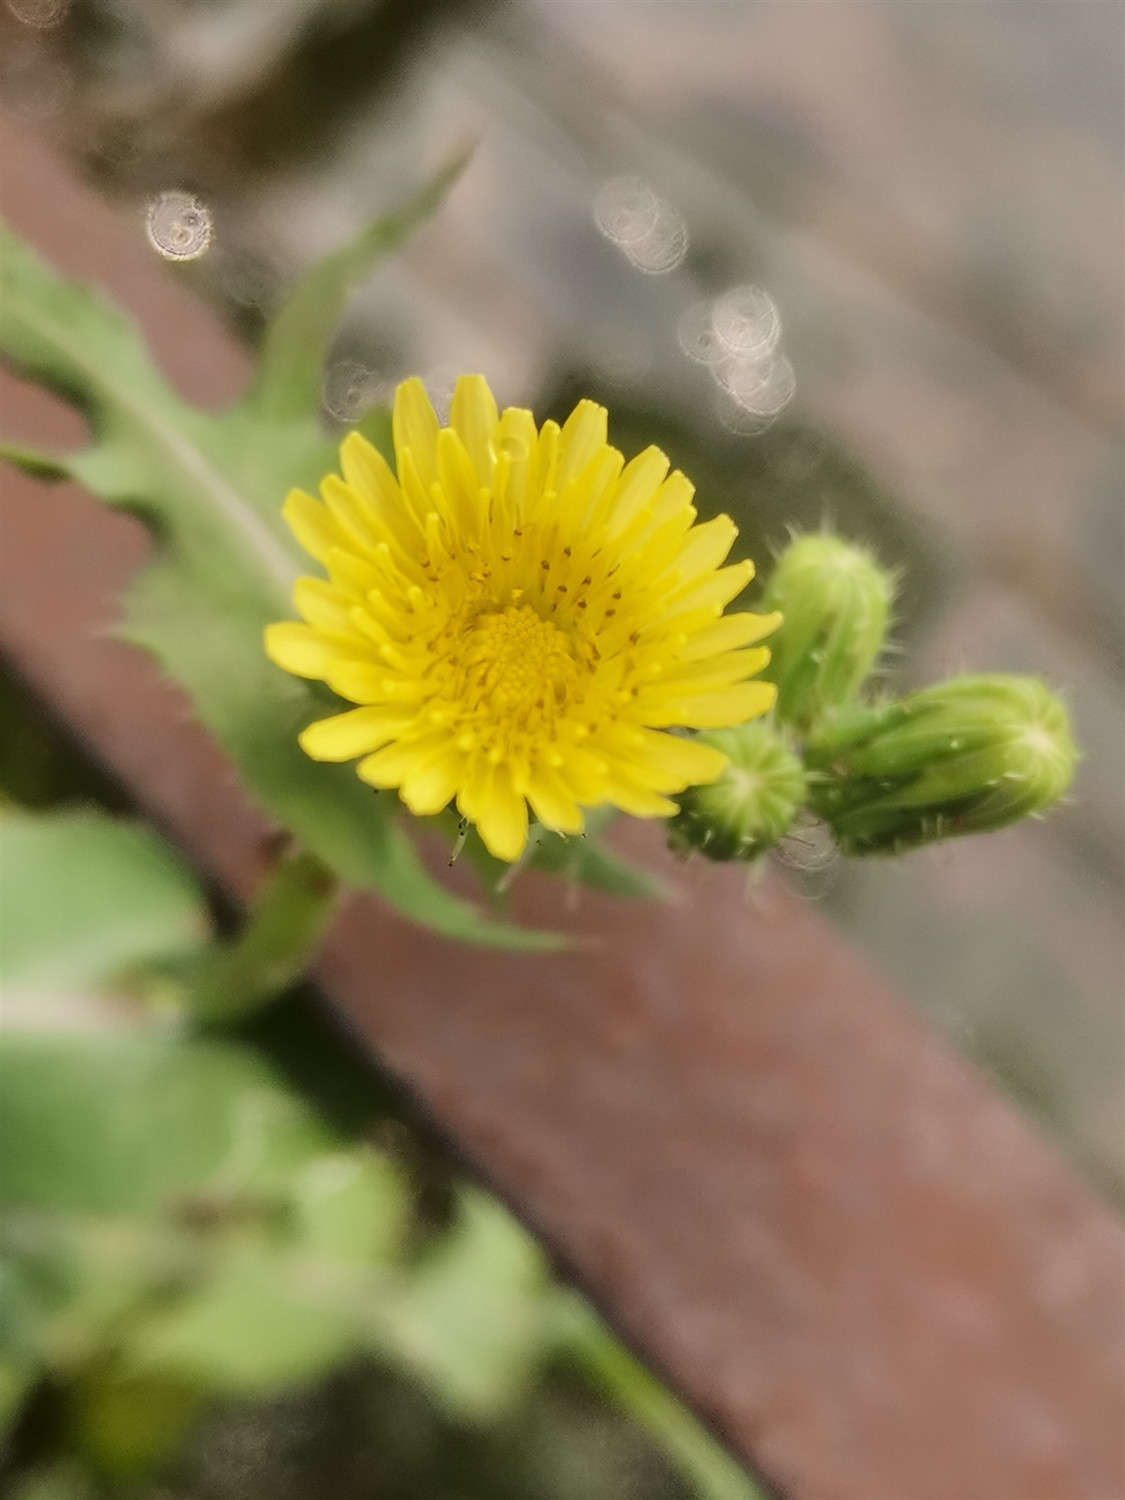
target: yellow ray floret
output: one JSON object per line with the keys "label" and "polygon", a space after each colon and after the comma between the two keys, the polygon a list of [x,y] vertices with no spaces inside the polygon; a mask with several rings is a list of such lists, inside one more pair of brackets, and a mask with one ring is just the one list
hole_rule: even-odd
{"label": "yellow ray floret", "polygon": [[394,788],[413,813],[431,816],[454,801],[495,856],[515,861],[527,843],[528,807],[543,826],[567,834],[583,830],[583,808],[607,803],[640,817],[666,817],[677,810],[669,795],[716,779],[726,760],[717,750],[663,730],[733,726],[768,710],[776,689],[754,678],[770,656],[757,642],[777,627],[780,615],[722,614],[754,574],[750,561],[724,566],[737,530],[725,515],[697,526],[691,484],[653,447],[628,462],[607,442],[607,411],[581,401],[562,428],[514,407],[500,413],[485,379],[467,375],[457,383],[448,427],[440,427],[420,380],[409,380],[397,390],[392,421],[397,475],[366,439],[354,432],[341,444],[341,472],[322,481],[319,499],[291,491],[283,513],[294,534],[328,576],[299,580],[293,598],[302,620],[269,626],[265,647],[273,662],[299,676],[322,680],[357,707],[310,725],[299,740],[312,759],[358,762],[358,775],[375,788]]}

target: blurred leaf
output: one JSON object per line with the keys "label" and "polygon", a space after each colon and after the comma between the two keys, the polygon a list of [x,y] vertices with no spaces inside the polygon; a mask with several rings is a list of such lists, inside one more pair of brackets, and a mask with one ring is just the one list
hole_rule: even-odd
{"label": "blurred leaf", "polygon": [[25,445],[0,442],[0,458],[4,459],[20,470],[35,477],[51,480],[61,480],[68,476],[68,468],[64,459],[29,448]]}
{"label": "blurred leaf", "polygon": [[38,1366],[42,1353],[42,1331],[46,1322],[75,1295],[77,1260],[72,1235],[65,1225],[48,1216],[0,1207],[0,1360],[16,1385]]}
{"label": "blurred leaf", "polygon": [[205,902],[191,874],[152,830],[91,810],[32,815],[9,811],[0,816],[0,985],[16,989],[58,990],[102,982],[134,967],[184,955],[204,942],[209,925]]}
{"label": "blurred leaf", "polygon": [[34,1037],[0,1039],[0,1355],[17,1365],[31,1355],[73,1370],[120,1349],[122,1378],[141,1372],[238,1392],[269,1391],[319,1372],[370,1340],[375,1274],[399,1251],[409,1206],[405,1186],[394,1164],[364,1147],[345,1148],[252,1052],[227,1044],[168,1037]]}
{"label": "blurred leaf", "polygon": [[294,1234],[305,1252],[368,1265],[384,1262],[397,1255],[406,1233],[411,1208],[405,1184],[398,1166],[388,1157],[370,1149],[359,1147],[316,1158],[294,1178],[291,1185]]}
{"label": "blurred leaf", "polygon": [[71,455],[23,455],[9,448],[8,457],[41,474],[45,461],[112,505],[138,511],[157,536],[159,551],[126,592],[123,635],[149,651],[189,694],[201,720],[230,755],[258,802],[350,886],[374,888],[405,914],[454,938],[509,947],[554,948],[563,940],[492,921],[430,878],[396,814],[396,799],[376,796],[347,767],[313,763],[298,749],[297,732],[332,704],[326,692],[283,673],[265,659],[261,636],[266,625],[291,613],[290,591],[302,565],[279,515],[283,496],[292,485],[312,485],[335,464],[334,446],[320,430],[316,409],[297,412],[295,360],[304,338],[310,365],[303,388],[318,382],[321,331],[333,321],[350,285],[440,197],[448,172],[388,226],[374,226],[324,268],[314,268],[293,294],[267,341],[263,387],[225,414],[212,415],[185,405],[155,370],[133,324],[91,290],[60,278],[0,225],[0,356],[86,411],[93,432],[90,445]]}
{"label": "blurred leaf", "polygon": [[546,1264],[535,1242],[495,1200],[471,1188],[459,1194],[459,1220],[432,1245],[413,1274],[401,1301],[386,1309],[390,1350],[431,1384],[440,1400],[457,1414],[476,1420],[493,1420],[520,1398],[545,1348],[549,1300]]}
{"label": "blurred leaf", "polygon": [[297,285],[266,329],[251,404],[262,416],[278,422],[303,417],[318,407],[321,385],[321,369],[333,337],[350,297],[375,264],[396,248],[435,213],[468,162],[471,151],[462,151],[415,196],[390,215],[367,226],[356,238],[319,262]]}
{"label": "blurred leaf", "polygon": [[[0,1329],[0,1452],[7,1434],[19,1416],[24,1401],[38,1379],[39,1371],[38,1363],[29,1355],[19,1358],[5,1352],[2,1346],[3,1333]],[[4,1290],[0,1286],[0,1296]]]}
{"label": "blurred leaf", "polygon": [[86,1369],[68,1392],[70,1437],[99,1476],[120,1483],[136,1482],[170,1459],[197,1419],[208,1395],[199,1384],[173,1376],[140,1377],[111,1360]]}
{"label": "blurred leaf", "polygon": [[94,1481],[75,1461],[64,1459],[24,1475],[16,1480],[10,1492],[10,1500],[100,1500]]}
{"label": "blurred leaf", "polygon": [[297,1254],[251,1246],[225,1256],[203,1287],[170,1308],[146,1317],[130,1333],[122,1353],[131,1371],[172,1373],[234,1396],[267,1393],[313,1378],[363,1346],[365,1338],[360,1287],[369,1292],[369,1277],[358,1283],[330,1260],[307,1260]]}
{"label": "blurred leaf", "polygon": [[220,1203],[239,1195],[284,1192],[295,1170],[324,1151],[332,1139],[304,1105],[252,1053],[228,1044],[163,1037],[96,1037],[8,1035],[0,1039],[0,1205],[90,1213],[150,1212],[201,1196]]}

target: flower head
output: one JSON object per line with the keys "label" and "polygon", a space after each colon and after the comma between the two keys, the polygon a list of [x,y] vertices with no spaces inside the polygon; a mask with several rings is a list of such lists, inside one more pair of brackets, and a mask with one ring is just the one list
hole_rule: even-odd
{"label": "flower head", "polygon": [[319,679],[357,707],[307,726],[299,741],[314,760],[358,760],[357,775],[376,788],[394,788],[414,814],[436,815],[453,799],[496,857],[514,861],[527,841],[528,807],[545,827],[567,834],[583,830],[582,807],[608,803],[639,817],[666,817],[678,811],[667,795],[717,778],[726,762],[719,750],[663,730],[737,725],[769,709],[776,689],[752,678],[769,659],[768,649],[754,646],[781,617],[722,612],[754,574],[750,561],[723,567],[737,530],[726,515],[697,526],[692,485],[652,446],[627,463],[607,442],[607,413],[591,401],[580,402],[562,428],[514,407],[500,413],[483,377],[466,375],[456,385],[449,427],[441,428],[419,380],[406,381],[395,394],[393,430],[397,476],[364,437],[352,432],[340,447],[342,478],[331,474],[320,485],[321,501],[293,490],[283,512],[296,537],[329,576],[298,580],[293,599],[304,621],[270,626],[265,644],[272,661],[296,675]]}
{"label": "flower head", "polygon": [[704,731],[700,739],[726,754],[729,762],[715,782],[689,789],[681,799],[679,815],[669,823],[669,840],[672,848],[685,852],[696,849],[712,860],[753,862],[787,835],[808,794],[803,766],[772,717],[732,728]]}
{"label": "flower head", "polygon": [[764,603],[784,613],[784,625],[773,642],[769,676],[778,686],[777,716],[801,730],[807,730],[832,711],[848,703],[864,683],[884,650],[896,579],[867,548],[826,532],[796,536],[779,556],[765,588]]}

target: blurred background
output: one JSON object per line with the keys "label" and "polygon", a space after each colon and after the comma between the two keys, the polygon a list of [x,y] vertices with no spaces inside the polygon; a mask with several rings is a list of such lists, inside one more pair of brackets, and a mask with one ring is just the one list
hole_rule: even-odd
{"label": "blurred background", "polygon": [[[409,373],[422,372],[439,406],[461,370],[483,370],[501,399],[559,416],[582,394],[609,405],[612,440],[627,452],[655,441],[696,481],[702,510],[733,513],[748,553],[763,560],[793,527],[836,526],[903,571],[892,683],[906,687],[968,668],[1041,673],[1066,696],[1085,755],[1071,802],[1048,822],[883,863],[808,868],[799,848],[780,867],[970,1056],[1037,1117],[1090,1182],[1119,1202],[1125,1185],[1122,1004],[1122,659],[1123,136],[1123,11],[1118,3],[716,3],[694,0],[105,0],[0,0],[0,106],[47,132],[247,339],[297,270],[350,235],[467,139],[479,145],[445,211],[361,294],[324,377],[325,419],[342,427]],[[165,1497],[250,1494],[673,1495],[682,1482],[621,1417],[556,1368],[521,1409],[535,1472],[517,1474],[495,1446],[479,1462],[481,1479],[397,1478],[433,1448],[434,1412],[403,1378],[360,1362],[304,1394],[219,1414]],[[34,807],[121,803],[9,674],[0,784],[8,800]],[[423,1226],[446,1223],[452,1178],[439,1152],[411,1201]],[[377,1408],[402,1451],[372,1484],[371,1412]],[[426,1153],[394,1100],[379,1106],[410,1161]]]}

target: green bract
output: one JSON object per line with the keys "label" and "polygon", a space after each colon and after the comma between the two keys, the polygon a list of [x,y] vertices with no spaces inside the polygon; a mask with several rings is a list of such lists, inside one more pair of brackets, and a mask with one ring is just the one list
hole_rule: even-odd
{"label": "green bract", "polygon": [[672,848],[698,850],[716,861],[753,860],[779,841],[788,831],[808,792],[802,764],[770,720],[759,720],[736,728],[703,732],[696,737],[728,756],[728,765],[716,782],[691,789],[679,797],[681,812],[669,823]]}
{"label": "green bract", "polygon": [[811,736],[805,746],[812,806],[832,827],[843,850],[849,854],[895,853],[938,839],[1001,828],[1025,816],[1041,814],[1058,801],[1069,787],[1077,756],[1065,707],[1038,678],[998,675],[965,676],[914,693],[901,700],[846,711]]}
{"label": "green bract", "polygon": [[761,609],[782,612],[784,622],[770,641],[772,660],[763,675],[778,685],[777,715],[800,730],[807,730],[827,712],[851,700],[870,673],[884,647],[895,587],[893,575],[865,548],[828,533],[799,536],[780,554],[763,594]]}

